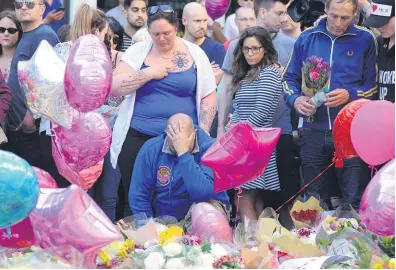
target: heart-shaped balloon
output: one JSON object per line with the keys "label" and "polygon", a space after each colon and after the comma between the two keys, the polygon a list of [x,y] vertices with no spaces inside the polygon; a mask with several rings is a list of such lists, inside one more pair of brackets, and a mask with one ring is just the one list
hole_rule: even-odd
{"label": "heart-shaped balloon", "polygon": [[85,114],[81,114],[80,117],[74,119],[74,122],[70,130],[61,126],[54,125],[54,141],[56,146],[63,161],[75,171],[78,172],[91,167],[103,159],[109,150],[111,142],[112,130],[107,120],[97,112],[90,112]]}
{"label": "heart-shaped balloon", "polygon": [[78,112],[68,104],[64,88],[64,84],[65,64],[46,40],[43,39],[31,59],[26,61],[20,61],[18,64],[18,75],[21,87],[25,93],[28,106],[32,113],[39,116],[47,117],[53,122],[66,128],[70,128],[74,117]]}
{"label": "heart-shaped balloon", "polygon": [[91,34],[82,36],[74,43],[70,51],[66,66],[64,81],[65,90],[67,99],[72,107],[82,112],[88,112],[97,109],[104,104],[110,92],[112,81],[112,63],[107,49],[104,43],[99,38]]}
{"label": "heart-shaped balloon", "polygon": [[61,175],[71,183],[79,186],[85,190],[87,190],[92,187],[94,183],[95,183],[102,173],[103,169],[104,159],[103,159],[96,164],[90,167],[79,172],[76,171],[68,165],[65,162],[61,156],[53,137],[52,140],[52,152],[54,160],[60,175]]}
{"label": "heart-shaped balloon", "polygon": [[246,183],[255,179],[263,174],[279,139],[281,134],[281,128],[259,128],[253,127],[246,122],[240,122],[235,125],[212,145],[207,151],[201,159],[201,162],[212,169],[214,174],[214,188],[215,192],[219,192],[238,187]]}
{"label": "heart-shaped balloon", "polygon": [[205,7],[209,16],[214,20],[215,20],[221,17],[226,13],[230,6],[231,2],[230,0],[206,0],[205,5]]}
{"label": "heart-shaped balloon", "polygon": [[29,217],[28,217],[23,220],[15,225],[11,226],[11,237],[8,237],[7,229],[0,229],[0,246],[3,247],[15,249],[26,248],[32,246],[35,242],[34,234],[32,226]]}
{"label": "heart-shaped balloon", "polygon": [[395,236],[395,160],[393,159],[377,172],[366,188],[361,200],[359,214],[362,222],[368,230],[375,234],[383,236]]}
{"label": "heart-shaped balloon", "polygon": [[36,167],[32,167],[35,172],[36,173],[40,188],[58,188],[58,186],[56,182],[51,175],[47,172],[41,169]]}
{"label": "heart-shaped balloon", "polygon": [[338,167],[343,167],[343,159],[351,158],[358,156],[353,146],[351,138],[351,129],[352,121],[355,116],[360,109],[365,105],[370,102],[370,100],[364,99],[358,99],[346,105],[338,114],[334,122],[333,131],[333,135],[335,150],[334,156],[335,166]]}
{"label": "heart-shaped balloon", "polygon": [[18,156],[10,152],[0,150],[0,228],[7,228],[20,222],[28,216],[35,206],[39,195],[39,186],[36,175],[32,167],[24,160]]}
{"label": "heart-shaped balloon", "polygon": [[[34,229],[36,242],[42,249],[60,248],[67,246],[72,246],[84,255],[84,266],[87,268],[95,268],[97,255],[103,247],[115,241],[121,241],[122,237],[116,228],[101,209],[91,198],[86,192],[76,185],[72,185],[66,189],[41,189],[39,199],[36,207],[29,216]],[[67,249],[58,249],[58,256],[67,259],[71,259]]]}

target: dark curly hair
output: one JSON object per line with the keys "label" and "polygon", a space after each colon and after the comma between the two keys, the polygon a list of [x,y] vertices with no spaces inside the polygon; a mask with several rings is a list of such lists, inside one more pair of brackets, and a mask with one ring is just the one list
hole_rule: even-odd
{"label": "dark curly hair", "polygon": [[[261,27],[255,26],[247,29],[242,33],[235,49],[232,67],[232,89],[234,93],[238,90],[241,84],[242,80],[246,80],[247,82],[251,82],[257,79],[262,69],[272,65],[276,65],[280,66],[278,62],[278,54],[274,47],[271,37],[268,31]],[[248,64],[242,51],[245,39],[250,37],[255,37],[260,44],[263,48],[264,52],[264,56],[259,63],[253,66]]]}
{"label": "dark curly hair", "polygon": [[[17,44],[21,40],[23,33],[22,25],[21,24],[14,13],[10,11],[4,11],[0,13],[0,20],[7,18],[13,21],[16,26],[16,27],[18,31],[18,40]],[[0,57],[3,53],[2,52],[2,47],[0,44]]]}

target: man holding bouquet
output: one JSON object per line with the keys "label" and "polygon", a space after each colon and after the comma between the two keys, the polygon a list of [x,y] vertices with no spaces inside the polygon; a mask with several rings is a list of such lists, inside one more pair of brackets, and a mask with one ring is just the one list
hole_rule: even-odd
{"label": "man holding bouquet", "polygon": [[[331,164],[335,149],[332,133],[333,123],[338,113],[347,103],[360,98],[375,98],[377,92],[376,55],[376,40],[372,33],[364,28],[353,25],[353,19],[358,7],[358,0],[327,0],[326,5],[327,18],[322,19],[316,27],[304,31],[296,41],[293,53],[283,74],[285,97],[286,102],[290,107],[294,107],[301,116],[305,117],[301,136],[302,142],[301,153],[304,182],[308,183]],[[357,156],[344,160],[343,168],[338,169],[331,168],[316,181],[309,186],[306,191],[307,198],[315,193],[319,193],[321,199],[331,208],[330,196],[341,196],[344,202],[352,205],[355,209],[359,208],[360,200],[363,192],[370,179],[369,167]]]}

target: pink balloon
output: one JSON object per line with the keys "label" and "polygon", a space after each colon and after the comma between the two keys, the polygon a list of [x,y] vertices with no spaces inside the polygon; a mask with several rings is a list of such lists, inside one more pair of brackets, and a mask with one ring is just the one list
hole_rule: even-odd
{"label": "pink balloon", "polygon": [[221,17],[226,13],[230,6],[231,2],[230,0],[206,0],[205,5],[206,10],[209,16],[214,20],[215,20]]}
{"label": "pink balloon", "polygon": [[116,228],[101,209],[91,198],[88,194],[79,187],[75,185],[71,185],[68,189],[41,189],[39,199],[36,208],[30,215],[30,217],[34,230],[36,242],[41,248],[56,250],[58,255],[65,259],[70,259],[70,249],[62,249],[62,247],[71,246],[83,254],[84,258],[84,266],[87,268],[95,268],[97,255],[103,247],[115,241],[122,241],[122,237]]}
{"label": "pink balloon", "polygon": [[395,105],[391,102],[383,100],[376,100],[365,105],[358,111],[353,119],[351,129],[351,137],[353,145],[360,158],[368,164],[374,166],[382,164],[394,158],[395,156]]}
{"label": "pink balloon", "polygon": [[232,242],[232,231],[226,218],[223,213],[216,209],[212,204],[206,203],[199,203],[194,206],[192,213],[192,228],[193,234],[203,239],[209,240],[213,239],[218,242],[225,242],[229,243]]}
{"label": "pink balloon", "polygon": [[102,173],[103,169],[104,159],[103,159],[93,166],[89,168],[85,169],[80,172],[77,172],[70,167],[65,162],[62,158],[58,149],[54,141],[54,137],[52,137],[52,154],[56,165],[60,175],[64,177],[71,183],[79,186],[85,190],[88,190],[96,181]]}
{"label": "pink balloon", "polygon": [[58,125],[54,125],[55,140],[54,141],[59,153],[66,164],[71,167],[74,171],[79,172],[96,164],[101,160],[102,160],[109,150],[111,141],[112,130],[107,120],[99,114],[94,112],[89,112],[75,119],[71,129],[68,129]]}
{"label": "pink balloon", "polygon": [[220,192],[240,186],[255,179],[263,174],[279,139],[281,134],[281,128],[259,128],[253,127],[246,122],[240,122],[235,125],[222,137],[215,142],[208,150],[202,158],[201,162],[212,169],[214,174],[214,188],[215,192]]}
{"label": "pink balloon", "polygon": [[391,236],[395,235],[395,161],[394,159],[389,162],[377,172],[366,188],[361,200],[359,214],[362,222],[368,230],[377,235],[386,236]]}
{"label": "pink balloon", "polygon": [[70,51],[66,66],[64,82],[66,96],[69,103],[72,107],[82,112],[87,112],[95,110],[104,104],[110,92],[112,81],[112,63],[107,49],[104,43],[99,38],[91,34],[82,36],[74,43]]}
{"label": "pink balloon", "polygon": [[39,168],[32,166],[32,167],[35,172],[36,173],[40,188],[58,188],[58,186],[56,182],[51,175],[47,172]]}
{"label": "pink balloon", "polygon": [[11,226],[11,236],[9,239],[8,236],[7,229],[0,229],[0,246],[8,248],[18,249],[23,248],[27,248],[31,246],[35,243],[35,239],[33,230],[31,222],[28,216],[23,220],[15,225]]}

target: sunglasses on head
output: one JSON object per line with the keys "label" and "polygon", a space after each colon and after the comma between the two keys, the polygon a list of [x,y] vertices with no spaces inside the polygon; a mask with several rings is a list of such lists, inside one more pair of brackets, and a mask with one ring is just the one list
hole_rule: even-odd
{"label": "sunglasses on head", "polygon": [[9,34],[14,34],[18,32],[18,29],[16,28],[8,28],[0,27],[0,33],[3,33],[1,34],[5,33],[6,30]]}
{"label": "sunglasses on head", "polygon": [[16,1],[15,3],[14,1],[14,5],[15,9],[21,9],[23,7],[24,3],[28,9],[32,9],[37,5],[35,4],[42,5],[41,3],[37,3],[34,1]]}
{"label": "sunglasses on head", "polygon": [[172,6],[168,5],[160,5],[158,6],[153,6],[148,9],[148,15],[150,16],[154,15],[159,12],[163,13],[164,14],[173,14],[174,12]]}

